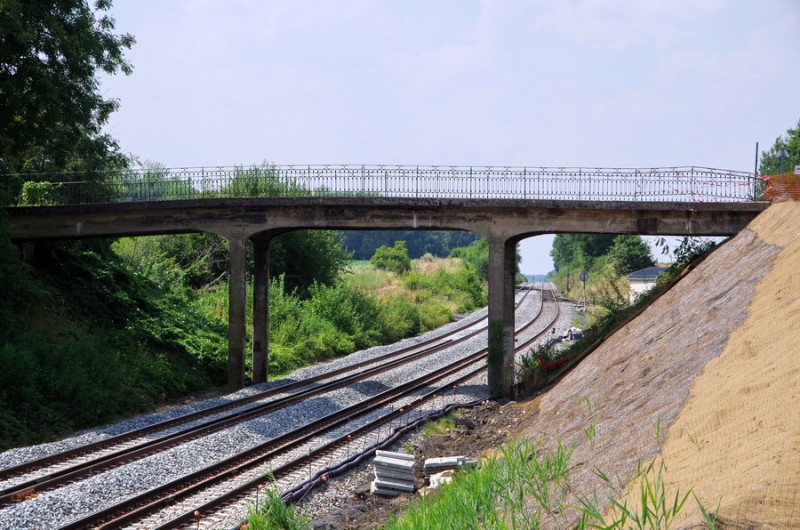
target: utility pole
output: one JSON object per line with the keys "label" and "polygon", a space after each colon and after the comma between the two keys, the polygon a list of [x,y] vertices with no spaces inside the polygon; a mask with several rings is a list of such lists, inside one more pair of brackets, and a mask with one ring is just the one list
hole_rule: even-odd
{"label": "utility pole", "polygon": [[785,160],[790,157],[784,145],[782,145],[776,154],[780,161],[780,171],[782,175],[785,171]]}

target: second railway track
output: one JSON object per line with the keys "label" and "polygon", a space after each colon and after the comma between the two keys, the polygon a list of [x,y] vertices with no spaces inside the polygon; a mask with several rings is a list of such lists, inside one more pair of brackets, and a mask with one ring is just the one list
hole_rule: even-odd
{"label": "second railway track", "polygon": [[[347,426],[353,432],[348,432],[349,439],[370,428],[370,422],[381,422],[380,418],[365,419],[373,415],[386,416],[389,403],[402,403],[409,418],[413,409],[412,402],[422,403],[420,396],[412,397],[404,396],[408,392],[420,394],[432,385],[448,385],[442,378],[457,379],[465,377],[458,372],[468,371],[474,377],[485,370],[482,360],[485,355],[484,349],[464,358],[457,363],[448,363],[436,370],[432,370],[404,384],[391,387],[369,398],[347,407],[341,407],[332,414],[298,427],[281,435],[272,438],[248,450],[246,455],[239,454],[215,463],[178,478],[166,485],[161,484],[144,492],[127,498],[116,506],[107,506],[84,518],[75,519],[64,528],[112,528],[120,527],[130,521],[142,519],[145,515],[133,512],[131,505],[147,506],[149,511],[166,505],[179,504],[188,496],[207,487],[209,483],[231,480],[231,476],[244,472],[239,468],[251,468],[267,465],[277,477],[283,477],[294,469],[302,467],[305,460],[316,457],[320,447],[327,447],[334,442],[325,443],[311,449],[301,458],[290,459],[280,464],[270,462],[284,454],[288,454],[300,444],[309,444],[311,439]],[[331,379],[328,383],[303,382],[302,389],[291,400],[277,405],[253,405],[252,410],[263,406],[267,407],[240,421],[261,415],[280,406],[284,407],[303,399],[315,399],[312,389],[320,387],[322,392],[343,387],[383,370],[364,368],[372,364],[380,363],[393,367],[428,356],[440,348],[453,345],[455,341],[437,337],[421,345],[416,345],[415,353],[394,352],[385,358],[361,364],[355,370],[363,377],[347,376],[336,378],[329,374],[318,380]],[[543,329],[517,346],[519,350],[525,349],[536,340],[538,336],[549,331],[551,325],[558,317],[558,302],[556,298],[543,292],[536,313],[537,318],[542,314],[545,299],[551,302],[556,315],[548,318],[548,323],[539,322],[538,329]],[[26,489],[32,486],[23,482],[15,497],[13,492],[6,492],[4,499],[9,501],[13,498],[25,497]],[[75,470],[62,474],[64,481],[76,481],[80,479],[81,471]],[[28,495],[43,488],[58,486],[57,480],[51,484],[39,483],[33,484],[34,491],[28,490]],[[467,340],[483,330],[467,332],[463,329],[457,331],[466,337],[461,340]],[[245,481],[242,491],[234,494],[228,491],[228,499],[254,487]],[[521,334],[536,322],[535,318],[516,330]],[[92,464],[82,471],[84,475],[91,472],[92,465],[101,470],[100,464]],[[210,510],[209,503],[227,501],[201,502],[203,512]],[[184,524],[193,510],[188,510],[181,515]],[[177,483],[189,476],[191,484],[181,485]],[[437,390],[429,391],[430,395],[444,391],[437,386]],[[2,527],[3,511],[0,509],[0,527]],[[157,451],[159,442],[149,445]],[[168,446],[183,442],[174,441],[164,444]],[[202,430],[211,426],[201,427],[198,436],[203,436]],[[174,525],[179,523],[176,519],[166,525]],[[285,385],[274,390],[281,391],[286,389]],[[262,476],[253,480],[265,481]],[[359,420],[363,425],[353,426]],[[225,429],[224,424],[216,430]],[[250,414],[245,410],[244,417]],[[147,527],[154,526],[148,522]]]}

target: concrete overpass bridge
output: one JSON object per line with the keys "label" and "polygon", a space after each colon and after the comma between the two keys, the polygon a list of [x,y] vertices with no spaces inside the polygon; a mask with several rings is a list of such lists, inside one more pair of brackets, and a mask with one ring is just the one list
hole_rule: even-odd
{"label": "concrete overpass bridge", "polygon": [[232,390],[245,385],[246,244],[251,241],[255,248],[254,295],[253,382],[263,382],[267,375],[269,242],[280,234],[300,229],[375,230],[469,230],[485,236],[489,243],[489,383],[493,391],[510,395],[514,384],[514,285],[516,244],[524,238],[547,233],[597,233],[658,235],[729,236],[738,232],[769,204],[758,200],[762,182],[751,174],[704,168],[609,169],[591,168],[479,168],[404,166],[267,166],[252,168],[232,168],[132,171],[95,178],[55,179],[51,176],[14,176],[36,184],[27,200],[39,205],[6,207],[13,240],[29,248],[37,241],[46,240],[208,232],[226,237],[230,248],[228,385]]}

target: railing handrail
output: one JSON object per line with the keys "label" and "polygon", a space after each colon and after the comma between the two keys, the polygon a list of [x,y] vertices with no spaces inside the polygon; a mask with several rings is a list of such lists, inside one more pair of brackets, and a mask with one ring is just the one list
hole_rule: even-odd
{"label": "railing handrail", "polygon": [[679,172],[700,170],[718,174],[747,176],[751,178],[759,176],[751,172],[694,165],[640,167],[636,166],[553,166],[501,165],[457,165],[435,164],[425,165],[385,164],[266,164],[264,165],[184,166],[147,168],[143,167],[109,169],[105,170],[83,170],[48,172],[22,172],[0,173],[0,177],[49,176],[64,175],[137,173],[156,173],[203,172],[213,170],[225,172],[229,171],[306,169],[377,170],[393,169],[404,170],[437,170],[446,169],[467,171],[471,169],[490,170],[511,170],[527,172],[534,169],[546,173],[557,172],[608,172],[619,171],[643,174],[668,171]]}
{"label": "railing handrail", "polygon": [[[272,197],[343,196],[449,198],[519,198],[523,199],[625,201],[741,202],[762,200],[765,183],[753,173],[700,166],[628,167],[517,166],[349,164],[300,164],[280,165],[264,164],[249,166],[209,166],[166,168],[135,168],[100,171],[49,173],[21,173],[0,175],[0,185],[13,181],[25,197],[16,201],[27,205],[111,203],[232,197]],[[26,193],[23,181],[33,182]]]}

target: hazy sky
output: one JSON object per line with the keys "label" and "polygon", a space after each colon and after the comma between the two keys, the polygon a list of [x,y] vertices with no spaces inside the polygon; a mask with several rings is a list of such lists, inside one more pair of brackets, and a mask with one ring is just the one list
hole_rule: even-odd
{"label": "hazy sky", "polygon": [[[133,33],[138,42],[128,54],[134,74],[103,79],[102,92],[122,102],[108,128],[126,152],[170,167],[272,163],[504,165],[632,167],[695,165],[752,171],[757,141],[764,149],[800,119],[800,1],[796,0],[240,0],[115,0],[112,10],[119,31]],[[553,267],[548,255],[552,236],[542,236],[522,242],[523,272],[544,273]]]}

